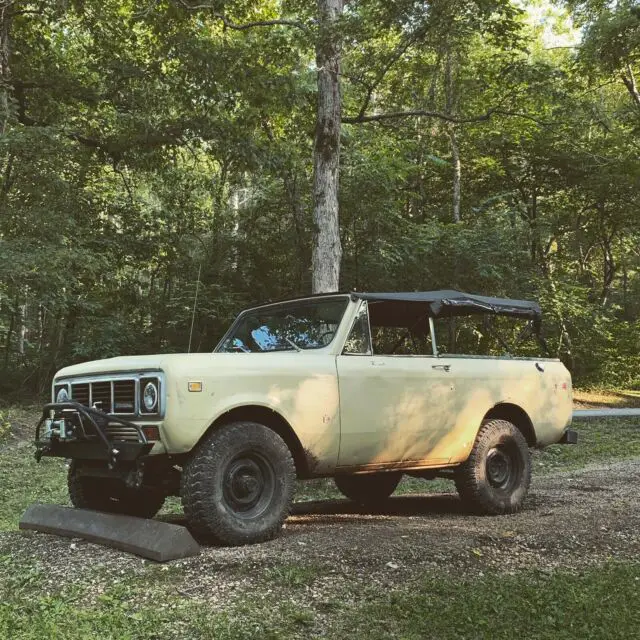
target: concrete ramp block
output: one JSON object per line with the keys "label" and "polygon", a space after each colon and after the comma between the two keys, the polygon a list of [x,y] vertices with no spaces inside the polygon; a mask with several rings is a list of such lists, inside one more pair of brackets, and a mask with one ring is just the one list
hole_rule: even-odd
{"label": "concrete ramp block", "polygon": [[185,527],[160,521],[138,518],[130,516],[44,504],[34,504],[26,510],[19,523],[19,529],[32,530],[63,536],[81,538],[88,541],[129,552],[159,562],[165,562],[200,554],[200,546]]}

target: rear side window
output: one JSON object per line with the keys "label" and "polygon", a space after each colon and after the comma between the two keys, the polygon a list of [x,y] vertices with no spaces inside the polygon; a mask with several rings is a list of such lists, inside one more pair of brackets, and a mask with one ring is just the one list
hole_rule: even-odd
{"label": "rear side window", "polygon": [[434,320],[436,342],[439,354],[482,356],[543,357],[547,355],[533,330],[531,322],[505,316],[496,316],[484,314],[463,316],[454,316],[446,318],[438,318]]}

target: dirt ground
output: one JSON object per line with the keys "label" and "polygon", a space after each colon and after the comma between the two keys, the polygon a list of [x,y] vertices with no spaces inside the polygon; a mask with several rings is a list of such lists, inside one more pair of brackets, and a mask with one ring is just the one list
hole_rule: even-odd
{"label": "dirt ground", "polygon": [[[559,566],[578,569],[610,559],[619,560],[637,558],[640,553],[640,459],[535,478],[525,509],[514,516],[474,517],[462,513],[459,499],[453,494],[399,496],[391,498],[380,511],[368,514],[344,500],[298,503],[279,538],[268,543],[240,548],[203,548],[201,556],[169,564],[172,584],[178,594],[208,601],[215,608],[228,605],[248,591],[270,590],[268,576],[294,568],[294,574],[307,568],[313,572],[314,580],[300,597],[320,603],[372,586],[385,589],[419,578],[426,570],[480,575],[491,568],[509,573],[531,568],[549,571]],[[144,574],[155,565],[133,556],[85,542],[29,532],[0,533],[0,552],[31,561],[48,576],[52,589],[72,584],[89,571],[93,576],[93,596],[99,595],[117,575],[131,571]]]}

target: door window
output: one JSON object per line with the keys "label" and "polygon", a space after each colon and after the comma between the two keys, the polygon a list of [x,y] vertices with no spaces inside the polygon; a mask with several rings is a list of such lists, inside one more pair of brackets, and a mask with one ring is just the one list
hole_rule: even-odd
{"label": "door window", "polygon": [[428,307],[420,303],[408,303],[404,301],[382,301],[369,303],[369,311],[372,343],[374,355],[433,356],[433,350],[429,325]]}

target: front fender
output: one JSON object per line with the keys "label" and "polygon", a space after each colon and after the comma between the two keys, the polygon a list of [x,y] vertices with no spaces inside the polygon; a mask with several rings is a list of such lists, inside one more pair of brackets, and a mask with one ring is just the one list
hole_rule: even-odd
{"label": "front fender", "polygon": [[307,458],[315,461],[315,467],[327,473],[334,469],[337,462],[340,439],[339,402],[337,379],[331,375],[314,374],[300,378],[287,384],[270,383],[261,390],[234,392],[225,384],[218,382],[214,385],[214,391],[208,390],[205,384],[201,394],[186,394],[168,399],[168,413],[162,429],[162,438],[169,453],[178,454],[189,452],[215,422],[229,412],[243,408],[258,407],[275,412],[287,422],[300,442]]}

